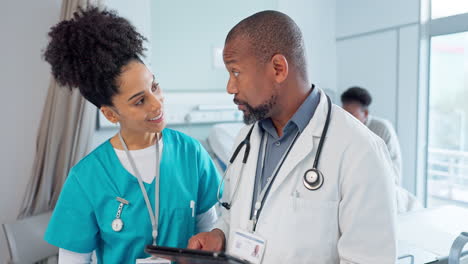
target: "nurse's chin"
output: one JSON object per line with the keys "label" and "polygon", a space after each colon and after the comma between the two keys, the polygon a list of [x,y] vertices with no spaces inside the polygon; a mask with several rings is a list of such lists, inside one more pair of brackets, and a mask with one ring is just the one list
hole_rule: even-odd
{"label": "nurse's chin", "polygon": [[166,126],[166,122],[161,122],[163,123],[154,124],[150,124],[150,126],[148,130],[148,132],[155,133],[161,133],[164,129]]}

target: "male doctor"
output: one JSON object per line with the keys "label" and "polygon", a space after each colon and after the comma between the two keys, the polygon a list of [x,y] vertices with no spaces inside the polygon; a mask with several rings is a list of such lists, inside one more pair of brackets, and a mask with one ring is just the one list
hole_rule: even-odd
{"label": "male doctor", "polygon": [[[210,232],[201,233],[191,238],[188,247],[193,249],[212,250],[223,250],[256,263],[354,263],[379,264],[396,263],[396,241],[393,172],[384,142],[361,123],[339,107],[330,104],[324,92],[310,84],[307,76],[304,44],[300,30],[291,18],[282,13],[274,11],[263,11],[255,14],[241,21],[229,33],[225,42],[223,58],[230,76],[227,86],[228,93],[233,94],[235,102],[244,115],[244,120],[248,125],[242,129],[236,140],[237,144],[249,138],[250,152],[244,145],[227,171],[222,202],[225,207],[215,229]],[[317,153],[319,158],[316,168],[320,173],[311,173]],[[258,246],[258,258],[253,258],[251,252]],[[250,153],[244,166],[242,160]],[[321,140],[324,146],[318,151]],[[327,118],[330,122],[325,130]]]}

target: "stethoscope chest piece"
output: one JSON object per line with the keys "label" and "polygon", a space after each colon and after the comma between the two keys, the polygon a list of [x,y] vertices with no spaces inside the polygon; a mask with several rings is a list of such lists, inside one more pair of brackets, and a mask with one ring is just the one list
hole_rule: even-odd
{"label": "stethoscope chest piece", "polygon": [[303,178],[303,183],[305,187],[309,190],[317,190],[323,185],[324,179],[323,174],[318,170],[314,168],[313,168],[306,171]]}

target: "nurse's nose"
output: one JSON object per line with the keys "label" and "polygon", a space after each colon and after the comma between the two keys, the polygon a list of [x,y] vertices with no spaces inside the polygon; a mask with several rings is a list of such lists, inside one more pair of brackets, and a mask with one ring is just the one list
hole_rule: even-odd
{"label": "nurse's nose", "polygon": [[161,109],[163,105],[163,97],[161,96],[156,95],[152,94],[153,95],[149,96],[150,100],[150,105],[151,109],[149,110],[153,111],[157,111]]}

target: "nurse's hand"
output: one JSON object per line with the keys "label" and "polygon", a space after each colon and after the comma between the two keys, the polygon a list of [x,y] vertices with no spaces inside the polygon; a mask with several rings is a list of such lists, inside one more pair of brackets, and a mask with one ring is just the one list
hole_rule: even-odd
{"label": "nurse's hand", "polygon": [[194,249],[212,251],[223,251],[225,247],[225,237],[224,232],[219,229],[215,229],[209,232],[203,232],[196,235],[190,238],[188,245],[189,250],[190,249]]}

